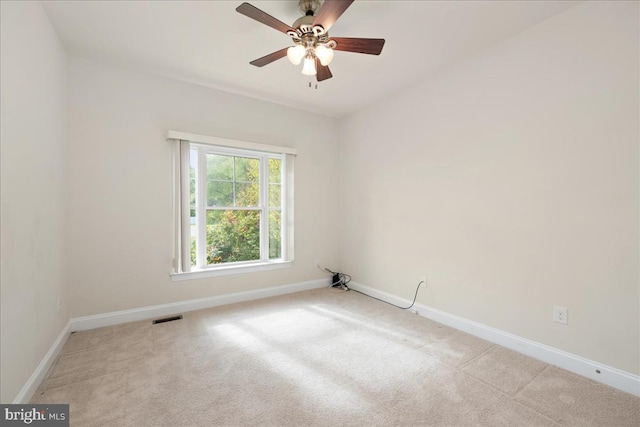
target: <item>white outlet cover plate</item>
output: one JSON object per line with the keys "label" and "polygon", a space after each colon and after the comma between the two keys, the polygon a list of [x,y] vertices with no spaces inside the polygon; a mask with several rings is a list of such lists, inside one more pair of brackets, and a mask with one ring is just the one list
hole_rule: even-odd
{"label": "white outlet cover plate", "polygon": [[564,324],[568,324],[568,310],[566,307],[554,306],[553,316],[553,320],[558,323]]}

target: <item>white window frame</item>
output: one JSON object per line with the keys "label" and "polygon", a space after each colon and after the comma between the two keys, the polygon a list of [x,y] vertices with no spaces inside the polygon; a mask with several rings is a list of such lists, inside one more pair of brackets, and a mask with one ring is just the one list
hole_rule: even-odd
{"label": "white window frame", "polygon": [[[175,131],[169,131],[166,139],[173,143],[173,191],[174,235],[173,266],[171,277],[173,281],[177,281],[291,267],[293,259],[293,161],[297,153],[295,149],[287,147],[254,143]],[[260,209],[262,213],[261,218],[261,260],[238,262],[203,266],[204,244],[198,244],[198,268],[191,267],[190,250],[191,241],[190,228],[190,208],[189,191],[190,187],[189,168],[189,159],[191,145],[202,151],[220,154],[265,159],[277,157],[282,160],[281,195],[281,258],[274,260],[269,259],[268,242],[268,227],[264,227],[270,209],[268,194],[268,169],[265,162],[261,161],[260,177],[267,179],[266,184],[261,186]],[[204,202],[203,204],[204,188],[196,188],[200,201],[197,205],[199,219],[203,217]],[[200,221],[198,225],[198,239],[202,238],[204,224]],[[204,176],[199,176],[196,182],[203,182]],[[199,167],[199,174],[204,173],[204,168]]]}

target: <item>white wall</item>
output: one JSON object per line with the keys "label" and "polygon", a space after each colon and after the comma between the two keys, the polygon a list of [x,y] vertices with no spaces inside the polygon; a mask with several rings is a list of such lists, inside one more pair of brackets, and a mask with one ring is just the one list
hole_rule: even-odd
{"label": "white wall", "polygon": [[[427,274],[429,288],[418,296],[421,303],[636,374],[640,373],[639,217],[639,87],[638,2],[585,2],[435,77],[341,122],[342,222],[341,268],[358,282],[410,299],[420,275]],[[552,323],[553,305],[569,307],[569,325]]]}
{"label": "white wall", "polygon": [[[64,236],[64,186],[67,134],[66,55],[39,2],[1,2],[0,73],[2,90],[0,135],[1,147],[1,212],[0,361],[0,401],[4,403],[12,402],[64,327],[69,318],[67,286],[64,275],[65,255],[63,240]],[[57,307],[58,297],[62,298],[61,311]]]}
{"label": "white wall", "polygon": [[[300,282],[329,276],[315,268],[315,259],[320,256],[328,265],[335,265],[337,257],[337,211],[333,204],[337,186],[337,124],[335,120],[312,115],[288,108],[173,80],[125,71],[74,58],[70,63],[69,120],[69,274],[72,285],[72,317],[95,314]],[[177,282],[170,282],[172,240],[171,193],[171,146],[165,139],[166,131],[170,129],[221,137],[294,147],[298,150],[295,166],[295,262],[292,268],[273,271]]]}

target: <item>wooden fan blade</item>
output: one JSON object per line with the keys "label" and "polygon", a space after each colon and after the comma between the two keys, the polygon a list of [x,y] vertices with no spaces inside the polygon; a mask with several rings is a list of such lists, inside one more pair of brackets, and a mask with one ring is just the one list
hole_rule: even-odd
{"label": "wooden fan blade", "polygon": [[262,67],[271,63],[286,56],[288,47],[286,47],[277,51],[255,60],[250,62],[250,64],[258,67]]}
{"label": "wooden fan blade", "polygon": [[317,58],[315,59],[316,73],[317,71],[316,77],[318,82],[320,82],[328,79],[332,77],[332,74],[328,66],[323,66]]}
{"label": "wooden fan blade", "polygon": [[250,4],[245,2],[236,8],[236,11],[246,16],[275,29],[286,34],[289,31],[294,31],[291,27],[259,9],[254,6]]}
{"label": "wooden fan blade", "polygon": [[380,54],[384,45],[385,39],[350,38],[332,37],[330,38],[338,44],[333,50],[352,52],[365,54],[378,55]]}
{"label": "wooden fan blade", "polygon": [[321,25],[326,32],[353,2],[355,0],[325,0],[315,17],[313,25]]}

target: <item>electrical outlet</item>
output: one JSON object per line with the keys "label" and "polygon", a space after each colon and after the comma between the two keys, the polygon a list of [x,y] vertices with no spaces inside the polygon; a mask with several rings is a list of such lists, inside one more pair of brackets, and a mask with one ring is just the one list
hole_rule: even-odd
{"label": "electrical outlet", "polygon": [[426,288],[427,286],[427,277],[426,275],[418,277],[418,280],[420,284],[420,286]]}
{"label": "electrical outlet", "polygon": [[568,324],[568,309],[565,307],[554,306],[553,315],[553,320],[558,323],[564,324]]}

